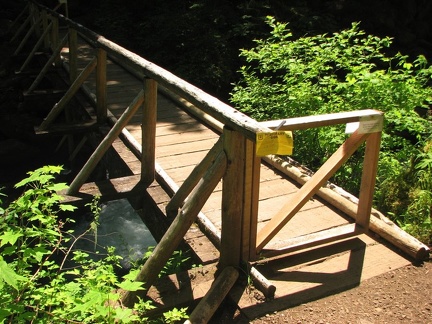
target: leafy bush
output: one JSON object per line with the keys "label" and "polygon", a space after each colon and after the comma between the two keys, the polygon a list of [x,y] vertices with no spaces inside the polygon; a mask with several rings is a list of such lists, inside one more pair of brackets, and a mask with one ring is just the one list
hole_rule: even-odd
{"label": "leafy bush", "polygon": [[[241,110],[259,120],[268,120],[373,108],[385,112],[385,120],[378,174],[376,200],[378,208],[390,213],[403,226],[416,219],[415,225],[430,222],[431,213],[426,204],[430,196],[430,188],[418,187],[420,173],[423,179],[432,177],[431,170],[428,166],[428,151],[421,151],[430,144],[431,125],[430,116],[420,116],[418,111],[428,114],[432,98],[431,80],[432,70],[424,56],[420,56],[412,62],[405,56],[399,53],[393,56],[386,55],[385,50],[389,48],[392,41],[389,37],[381,38],[367,34],[360,30],[358,23],[353,23],[351,28],[332,35],[320,35],[293,39],[287,24],[276,22],[271,16],[267,20],[272,30],[271,35],[266,40],[256,40],[256,47],[249,50],[242,50],[241,55],[248,63],[240,69],[241,81],[236,84],[231,95],[231,101]],[[342,127],[324,127],[296,133],[294,158],[314,170],[325,161],[346,138]],[[361,151],[351,158],[332,180],[354,194],[358,194],[363,155]],[[413,177],[412,182],[404,182],[405,186],[420,190],[395,190],[391,195],[387,189],[391,182],[397,189],[404,175]],[[403,207],[397,204],[409,192]],[[430,232],[426,241],[431,239]]]}
{"label": "leafy bush", "polygon": [[[99,261],[93,261],[84,251],[71,251],[75,241],[71,241],[72,233],[64,229],[66,223],[71,222],[60,213],[74,211],[71,205],[61,204],[61,197],[56,192],[68,187],[64,184],[54,184],[55,177],[62,169],[61,167],[47,166],[30,173],[28,178],[18,183],[16,187],[27,187],[26,191],[6,208],[0,208],[0,322],[20,323],[29,322],[56,323],[125,323],[145,320],[145,313],[153,307],[149,301],[140,300],[133,309],[121,307],[120,289],[131,291],[141,290],[143,283],[134,282],[138,269],[119,279],[115,272],[116,267],[119,267],[119,259],[112,248],[108,248],[108,255]],[[166,316],[185,317],[185,309],[173,311]],[[65,262],[69,255],[73,255],[72,259],[75,265],[69,269],[65,268]],[[92,210],[98,213],[99,209],[92,204]],[[97,226],[91,226],[90,231]]]}

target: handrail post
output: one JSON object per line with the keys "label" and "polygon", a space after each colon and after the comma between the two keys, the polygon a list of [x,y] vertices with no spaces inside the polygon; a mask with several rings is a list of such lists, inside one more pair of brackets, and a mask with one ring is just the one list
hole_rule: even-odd
{"label": "handrail post", "polygon": [[361,225],[366,232],[369,228],[370,216],[372,207],[374,191],[375,186],[381,138],[381,132],[377,132],[370,134],[366,141],[366,148],[364,156],[363,170],[362,174],[359,197],[358,207],[356,220],[356,224]]}
{"label": "handrail post", "polygon": [[[51,18],[52,20],[51,39],[51,49],[54,50],[58,46],[60,41],[59,38],[59,21],[57,17],[52,16]],[[55,67],[57,67],[57,68],[61,66],[61,59],[60,54],[61,53],[57,54],[54,63]]]}
{"label": "handrail post", "polygon": [[97,56],[96,79],[96,85],[97,111],[97,115],[98,123],[102,124],[106,121],[107,115],[107,88],[106,84],[107,82],[106,73],[107,69],[106,66],[107,58],[107,54],[105,50],[98,48],[97,51]]}
{"label": "handrail post", "polygon": [[259,196],[260,180],[261,158],[256,155],[256,143],[250,140],[246,140],[245,180],[245,197],[244,202],[245,208],[243,225],[244,229],[243,228],[244,235],[242,239],[242,257],[244,261],[248,260],[253,261],[257,259],[256,246],[256,241],[258,226],[258,214]]}
{"label": "handrail post", "polygon": [[144,81],[144,98],[142,120],[142,145],[141,168],[141,180],[146,186],[151,184],[155,178],[155,163],[156,133],[157,111],[157,83],[155,80],[146,78]]}
{"label": "handrail post", "polygon": [[78,75],[78,68],[77,66],[78,50],[77,31],[74,29],[69,27],[68,39],[69,53],[69,74],[70,82],[73,83],[77,77]]}
{"label": "handrail post", "polygon": [[241,260],[249,260],[250,255],[252,254],[250,250],[255,241],[252,230],[256,230],[258,199],[259,179],[259,169],[258,160],[255,155],[254,144],[248,140],[243,134],[225,127],[223,132],[224,144],[224,150],[228,159],[227,170],[223,178],[222,195],[222,225],[219,270],[229,266],[239,267]]}

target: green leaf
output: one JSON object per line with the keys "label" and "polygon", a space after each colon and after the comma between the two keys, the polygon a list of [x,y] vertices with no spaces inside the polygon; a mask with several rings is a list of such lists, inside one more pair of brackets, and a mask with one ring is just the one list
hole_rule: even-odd
{"label": "green leaf", "polygon": [[22,233],[10,230],[9,231],[5,231],[0,237],[1,241],[0,242],[0,247],[8,243],[11,245],[14,245],[18,239],[18,238],[23,236],[23,234]]}
{"label": "green leaf", "polygon": [[77,207],[72,205],[66,204],[62,204],[59,206],[62,211],[71,211],[71,212],[75,210]]}
{"label": "green leaf", "polygon": [[118,284],[118,287],[124,290],[130,291],[134,291],[143,290],[143,284],[142,282],[132,281],[128,281],[128,280]]}
{"label": "green leaf", "polygon": [[17,290],[18,290],[18,284],[17,286],[18,281],[23,280],[25,278],[15,273],[15,271],[9,267],[7,263],[5,262],[1,256],[0,257],[0,279],[8,284]]}

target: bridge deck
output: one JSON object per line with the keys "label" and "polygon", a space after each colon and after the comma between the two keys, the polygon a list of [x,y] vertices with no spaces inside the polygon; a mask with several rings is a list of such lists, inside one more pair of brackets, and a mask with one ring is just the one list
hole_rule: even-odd
{"label": "bridge deck", "polygon": [[[395,252],[372,235],[362,234],[353,238],[309,251],[293,253],[293,257],[276,262],[269,262],[258,268],[277,287],[275,300],[257,306],[245,291],[238,291],[235,297],[244,311],[252,318],[269,311],[269,307],[276,309],[313,299],[358,285],[360,281],[408,264],[409,260]],[[183,110],[181,106],[159,93],[156,138],[156,160],[179,187],[195,166],[205,155],[219,137],[218,133],[207,127]],[[265,248],[276,249],[285,246],[286,239],[348,223],[353,220],[314,197],[301,210]],[[264,164],[261,164],[259,203],[259,228],[263,226],[272,216],[290,197],[298,188],[298,184]],[[110,60],[107,67],[108,109],[118,118],[142,87],[142,82]],[[221,221],[221,185],[219,185],[206,204],[202,211],[220,231]],[[141,116],[136,116],[127,124],[127,129],[140,144],[141,141]],[[161,190],[156,182],[147,190],[163,211],[167,201],[166,196],[159,194]],[[94,54],[90,46],[81,43],[79,64],[81,68],[90,60],[89,56]],[[140,174],[140,165],[138,160],[123,156],[133,173]],[[95,94],[95,77],[93,74],[85,84]],[[191,243],[198,249],[200,245]]]}

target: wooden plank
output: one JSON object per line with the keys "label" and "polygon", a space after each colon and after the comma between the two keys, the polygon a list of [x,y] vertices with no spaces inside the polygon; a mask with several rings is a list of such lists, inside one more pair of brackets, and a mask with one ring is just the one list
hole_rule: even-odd
{"label": "wooden plank", "polygon": [[293,200],[284,205],[281,209],[263,229],[258,233],[257,242],[257,252],[259,252],[271,239],[300,209],[315,193],[334,173],[357,149],[364,141],[368,136],[368,134],[359,134],[355,131],[344,143],[322,166],[307,183],[302,186],[292,199]]}
{"label": "wooden plank", "polygon": [[161,146],[195,141],[198,137],[201,139],[206,139],[213,138],[217,137],[214,132],[208,129],[204,130],[200,130],[197,132],[193,131],[177,132],[172,132],[168,134],[161,136],[159,132],[159,127],[157,130],[157,137],[156,141],[157,143],[157,147]]}
{"label": "wooden plank", "polygon": [[183,154],[187,154],[196,152],[207,151],[216,143],[218,139],[216,136],[212,138],[204,139],[197,138],[197,140],[193,142],[189,142],[160,146],[156,149],[157,153],[158,159],[174,155]]}
{"label": "wooden plank", "polygon": [[202,160],[198,163],[182,185],[180,186],[179,190],[175,193],[167,207],[167,214],[177,213],[178,209],[183,205],[183,203],[196,185],[197,185],[200,179],[205,173],[210,166],[214,163],[217,157],[222,149],[222,140],[220,139],[212,148]]}
{"label": "wooden plank", "polygon": [[64,198],[61,203],[69,203],[82,206],[92,200],[95,195],[100,196],[102,201],[117,200],[115,199],[127,198],[131,197],[133,190],[139,182],[140,176],[138,175],[134,175],[125,177],[105,180],[101,181],[85,183],[77,194],[70,195],[65,192],[61,192],[61,194]]}

